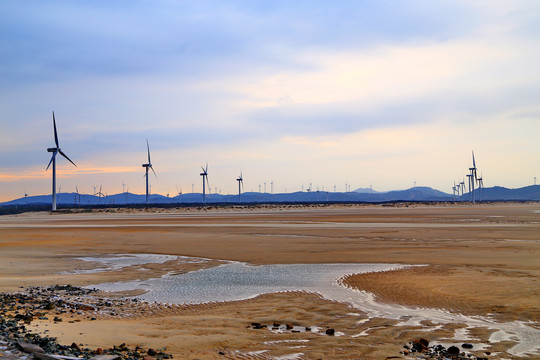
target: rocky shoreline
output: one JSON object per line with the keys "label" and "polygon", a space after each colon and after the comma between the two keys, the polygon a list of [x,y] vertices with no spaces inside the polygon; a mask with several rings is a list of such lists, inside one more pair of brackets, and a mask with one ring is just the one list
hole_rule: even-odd
{"label": "rocky shoreline", "polygon": [[[96,298],[92,305],[78,300],[97,291],[67,285],[65,286],[33,287],[17,293],[0,293],[0,353],[2,360],[27,358],[31,356],[41,360],[68,360],[73,359],[112,360],[118,359],[127,360],[154,360],[171,359],[172,355],[165,353],[165,349],[144,349],[138,346],[134,348],[127,347],[125,343],[104,349],[100,348],[93,349],[85,348],[83,344],[64,345],[59,343],[56,338],[33,333],[27,330],[27,326],[35,320],[48,320],[52,318],[54,322],[62,322],[65,317],[74,314],[86,317],[90,320],[97,320],[92,314],[117,315],[114,310],[125,304],[126,300],[115,300]],[[74,322],[81,320],[75,319],[66,321]]]}

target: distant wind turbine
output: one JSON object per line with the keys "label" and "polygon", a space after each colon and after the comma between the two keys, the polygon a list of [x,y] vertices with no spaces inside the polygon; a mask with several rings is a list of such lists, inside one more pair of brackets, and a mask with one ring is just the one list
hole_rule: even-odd
{"label": "distant wind turbine", "polygon": [[236,180],[238,181],[238,191],[239,203],[241,200],[241,190],[243,187],[243,180],[242,171],[240,175]]}
{"label": "distant wind turbine", "polygon": [[477,183],[478,181],[479,197],[479,201],[482,201],[482,195],[483,189],[484,187],[482,173],[479,178],[478,176]]}
{"label": "distant wind turbine", "polygon": [[473,165],[473,167],[469,168],[470,174],[469,180],[470,182],[469,188],[471,195],[471,199],[472,203],[475,203],[475,196],[474,192],[475,186],[475,181],[477,181],[477,170],[475,162],[474,151],[472,151]]}
{"label": "distant wind turbine", "polygon": [[207,184],[209,189],[210,189],[209,183],[208,180],[208,171],[207,173],[208,167],[208,163],[206,163],[206,167],[201,167],[203,171],[204,172],[200,173],[200,176],[202,176],[203,190],[202,199],[204,204],[206,202],[205,195],[205,184]]}
{"label": "distant wind turbine", "polygon": [[150,203],[149,202],[149,181],[148,170],[151,169],[156,177],[157,180],[157,175],[154,170],[151,162],[149,146],[148,139],[146,139],[147,143],[148,164],[142,164],[142,167],[145,167],[145,171],[146,171],[144,176],[146,177],[146,204]]}
{"label": "distant wind turbine", "polygon": [[56,204],[56,155],[59,153],[70,162],[75,166],[77,165],[66,156],[60,149],[59,144],[56,126],[55,119],[54,110],[53,113],[53,122],[55,142],[56,147],[52,148],[48,148],[47,151],[53,153],[50,161],[48,165],[46,171],[50,166],[52,162],[52,211],[55,211],[57,207]]}

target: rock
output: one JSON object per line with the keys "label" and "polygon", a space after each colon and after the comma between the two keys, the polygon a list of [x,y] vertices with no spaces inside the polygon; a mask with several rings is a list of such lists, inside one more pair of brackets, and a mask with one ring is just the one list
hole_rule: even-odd
{"label": "rock", "polygon": [[308,332],[312,331],[311,330],[311,328],[309,327],[305,327],[305,331]]}
{"label": "rock", "polygon": [[286,324],[286,329],[289,330],[293,329],[293,325],[289,324]]}
{"label": "rock", "polygon": [[469,343],[463,343],[462,346],[462,348],[467,349],[472,349],[473,347],[473,345]]}
{"label": "rock", "polygon": [[58,317],[59,316],[55,316],[53,320],[55,322],[62,322],[62,318]]}
{"label": "rock", "polygon": [[81,352],[81,348],[74,342],[69,346],[74,350],[75,350],[79,352]]}
{"label": "rock", "polygon": [[446,350],[449,355],[451,356],[455,356],[459,355],[460,351],[456,346],[451,346]]}
{"label": "rock", "polygon": [[335,334],[335,330],[336,329],[330,328],[328,329],[327,329],[325,333],[327,334],[325,335],[334,336]]}
{"label": "rock", "polygon": [[281,323],[274,322],[273,325],[273,327],[279,328],[280,324]]}
{"label": "rock", "polygon": [[102,348],[98,348],[94,351],[94,355],[101,355],[103,354],[103,350]]}
{"label": "rock", "polygon": [[428,349],[429,343],[429,341],[425,339],[421,338],[412,341],[412,350],[418,352],[422,352]]}
{"label": "rock", "polygon": [[25,342],[17,342],[16,346],[17,346],[18,349],[24,352],[32,354],[37,353],[44,353],[44,351],[40,346],[33,344]]}
{"label": "rock", "polygon": [[143,356],[143,360],[155,360],[154,357],[149,356],[145,356],[144,358]]}
{"label": "rock", "polygon": [[147,352],[148,355],[151,356],[156,356],[157,354],[157,353],[154,349],[150,348],[149,348]]}

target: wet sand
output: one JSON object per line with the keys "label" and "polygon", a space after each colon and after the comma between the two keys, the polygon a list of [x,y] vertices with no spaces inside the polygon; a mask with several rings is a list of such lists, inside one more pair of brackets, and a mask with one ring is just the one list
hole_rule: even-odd
{"label": "wet sand", "polygon": [[[417,307],[442,308],[470,315],[493,314],[500,321],[535,321],[534,327],[539,328],[540,283],[540,204],[486,204],[474,206],[337,206],[318,208],[270,208],[211,210],[177,210],[150,212],[135,211],[82,214],[57,214],[37,213],[0,217],[0,291],[15,291],[20,286],[40,286],[54,284],[88,285],[102,282],[157,277],[172,271],[178,273],[218,264],[218,260],[231,260],[259,264],[324,263],[385,263],[430,265],[398,271],[350,276],[345,284],[374,293],[378,301]],[[393,319],[371,319],[359,324],[366,315],[350,306],[322,299],[314,294],[284,293],[259,296],[254,299],[229,303],[162,309],[128,318],[110,318],[72,323],[35,323],[37,330],[44,331],[66,343],[80,342],[92,347],[105,347],[124,342],[158,348],[165,347],[178,358],[268,358],[301,352],[304,358],[350,358],[383,359],[390,356],[398,356],[403,344],[420,336],[436,341],[455,337],[454,329],[463,328],[464,324],[449,324],[428,333],[422,326],[397,326]],[[76,275],[59,273],[90,268],[91,264],[75,259],[82,256],[128,253],[168,254],[208,258],[216,261],[203,264],[178,264],[174,262],[140,265],[112,272]],[[246,327],[252,322],[271,323],[275,321],[303,326],[333,327],[345,335],[329,337],[311,333],[276,334],[264,329],[256,330]],[[509,340],[492,344],[491,352],[509,350],[516,342]],[[493,330],[477,329],[473,341],[485,342]],[[489,358],[514,357],[504,353]]]}

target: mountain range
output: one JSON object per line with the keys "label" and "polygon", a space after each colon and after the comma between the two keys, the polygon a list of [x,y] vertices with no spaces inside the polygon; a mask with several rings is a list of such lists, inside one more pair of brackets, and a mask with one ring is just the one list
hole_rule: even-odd
{"label": "mountain range", "polygon": [[[379,192],[369,189],[359,189],[349,192],[335,192],[319,191],[269,194],[271,193],[247,192],[240,196],[236,195],[206,194],[206,203],[268,203],[329,202],[367,202],[372,203],[402,201],[453,201],[454,197],[450,194],[428,187],[417,186],[409,189],[385,192]],[[61,193],[56,195],[58,204],[66,206],[113,205],[144,204],[146,196],[130,193],[123,193],[101,197],[93,195],[70,193]],[[540,201],[540,185],[532,185],[523,188],[513,189],[498,186],[474,190],[476,201]],[[202,203],[202,193],[188,193],[173,197],[169,197],[157,194],[150,195],[150,204],[170,204],[185,203],[198,204]],[[38,195],[19,198],[0,204],[0,206],[51,204],[51,195]],[[467,193],[454,199],[460,201],[468,201],[471,194]]]}

